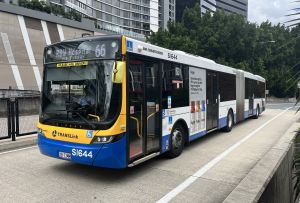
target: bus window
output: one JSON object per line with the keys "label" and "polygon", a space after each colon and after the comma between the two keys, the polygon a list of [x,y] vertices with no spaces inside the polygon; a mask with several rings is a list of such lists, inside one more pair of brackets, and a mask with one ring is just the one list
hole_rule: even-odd
{"label": "bus window", "polygon": [[163,67],[162,76],[162,83],[163,99],[162,103],[163,107],[163,109],[167,109],[168,107],[168,103],[167,101],[169,96],[171,96],[172,100],[171,104],[171,108],[183,107],[184,106],[189,106],[189,89],[188,68],[189,67],[178,64],[173,63],[165,62]]}
{"label": "bus window", "polygon": [[231,74],[225,73],[223,73],[219,72],[219,82],[220,98],[220,102],[222,102],[236,100],[236,90],[235,92],[236,86],[236,76]]}

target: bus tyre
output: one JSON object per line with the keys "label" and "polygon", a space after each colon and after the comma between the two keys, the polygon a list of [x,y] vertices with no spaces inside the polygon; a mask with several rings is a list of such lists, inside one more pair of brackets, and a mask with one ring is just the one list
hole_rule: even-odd
{"label": "bus tyre", "polygon": [[227,124],[225,128],[224,129],[225,132],[230,132],[232,130],[234,123],[234,119],[233,114],[231,110],[229,110],[227,117]]}
{"label": "bus tyre", "polygon": [[260,108],[258,104],[257,106],[256,113],[254,117],[254,119],[257,119],[259,117],[260,113]]}
{"label": "bus tyre", "polygon": [[177,157],[182,153],[184,145],[185,136],[185,132],[182,126],[180,125],[176,125],[173,129],[171,135],[171,144],[170,151],[168,153],[168,157],[173,158]]}

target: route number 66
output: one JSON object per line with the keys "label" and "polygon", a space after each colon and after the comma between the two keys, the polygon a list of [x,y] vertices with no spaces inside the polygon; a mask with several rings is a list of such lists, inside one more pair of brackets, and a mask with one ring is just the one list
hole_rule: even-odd
{"label": "route number 66", "polygon": [[103,45],[97,45],[95,50],[95,54],[97,58],[101,57],[105,57],[106,53],[106,48],[105,44],[101,44]]}

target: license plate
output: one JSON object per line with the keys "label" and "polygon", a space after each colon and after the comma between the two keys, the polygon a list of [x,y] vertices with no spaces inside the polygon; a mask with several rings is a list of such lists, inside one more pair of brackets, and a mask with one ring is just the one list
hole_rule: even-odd
{"label": "license plate", "polygon": [[71,153],[61,152],[59,152],[59,157],[65,159],[71,159]]}

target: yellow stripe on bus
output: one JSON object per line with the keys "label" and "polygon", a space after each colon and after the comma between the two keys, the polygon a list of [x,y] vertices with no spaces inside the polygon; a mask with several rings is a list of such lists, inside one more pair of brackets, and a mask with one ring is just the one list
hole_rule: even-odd
{"label": "yellow stripe on bus", "polygon": [[126,37],[124,36],[122,36],[122,54],[125,55],[126,53],[127,46],[126,43]]}

